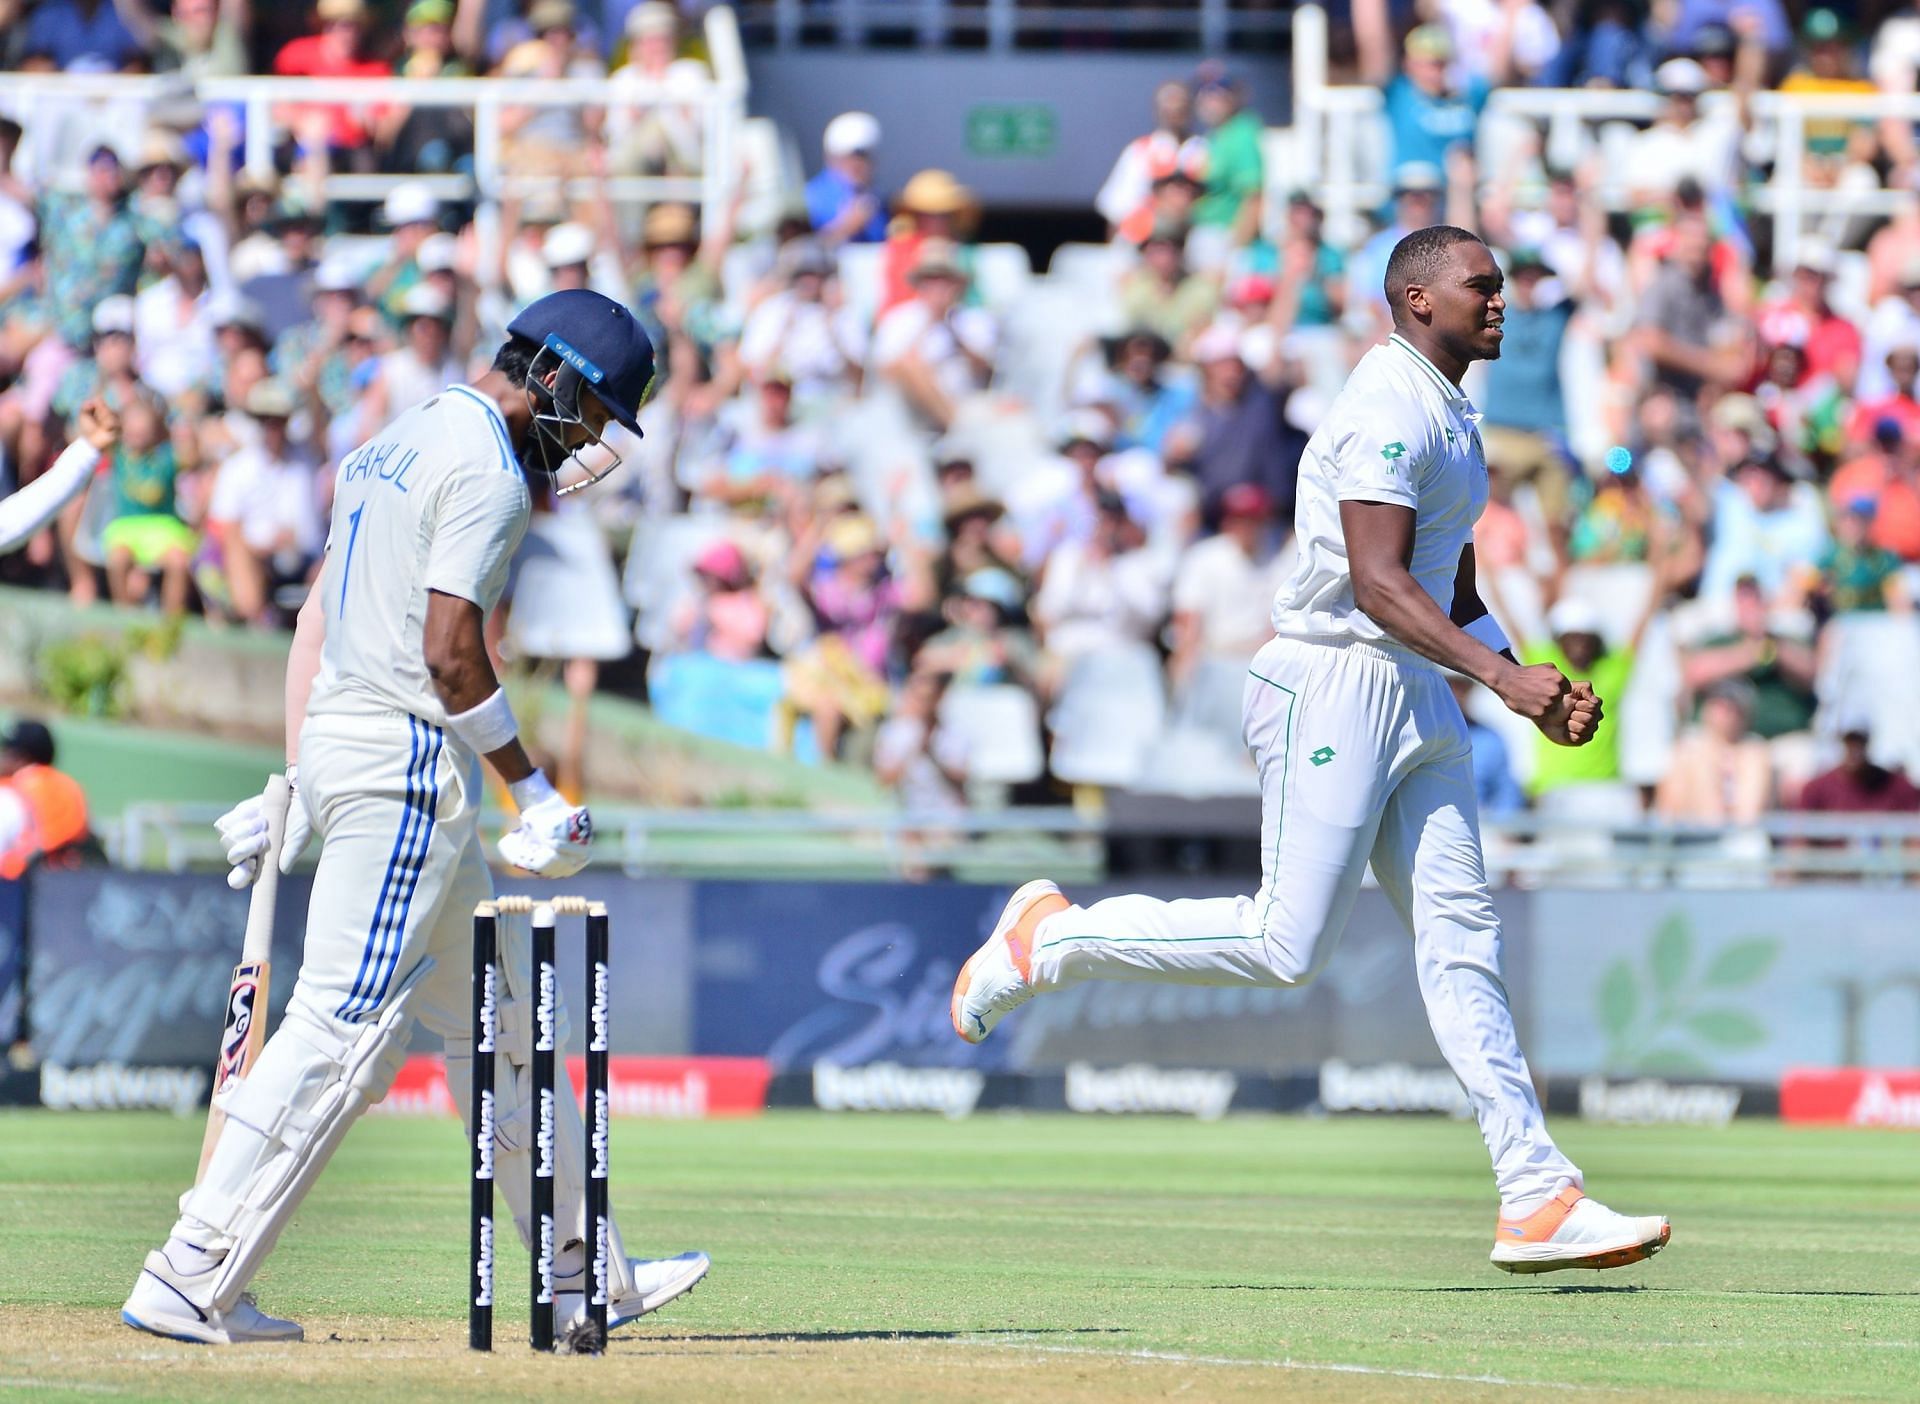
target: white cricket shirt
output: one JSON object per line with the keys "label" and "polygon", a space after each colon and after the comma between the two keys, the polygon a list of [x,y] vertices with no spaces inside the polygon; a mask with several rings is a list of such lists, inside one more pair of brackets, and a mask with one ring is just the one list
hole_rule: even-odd
{"label": "white cricket shirt", "polygon": [[527,528],[531,499],[504,422],[492,400],[464,386],[451,386],[401,414],[372,439],[344,457],[338,468],[325,567],[315,588],[322,592],[326,628],[320,666],[307,711],[312,715],[405,712],[436,725],[445,724],[444,709],[431,684],[424,659],[423,634],[429,591],[459,596],[490,612],[505,589],[510,561]]}
{"label": "white cricket shirt", "polygon": [[1310,440],[1299,464],[1296,515],[1297,558],[1291,575],[1275,596],[1271,621],[1276,634],[1297,637],[1335,637],[1379,641],[1388,637],[1378,624],[1356,608],[1339,503],[1352,500],[1400,504],[1417,512],[1410,573],[1444,611],[1450,610],[1459,559],[1488,498],[1485,456],[1477,426],[1480,416],[1466,395],[1397,333],[1364,355]]}

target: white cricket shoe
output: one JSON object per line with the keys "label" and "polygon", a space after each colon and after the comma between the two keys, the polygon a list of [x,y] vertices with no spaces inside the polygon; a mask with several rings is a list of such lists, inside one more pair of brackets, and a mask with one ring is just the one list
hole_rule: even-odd
{"label": "white cricket shoe", "polygon": [[1671,1229],[1665,1216],[1632,1217],[1620,1214],[1589,1198],[1579,1188],[1569,1184],[1533,1214],[1517,1219],[1502,1215],[1498,1223],[1491,1262],[1509,1273],[1538,1273],[1571,1268],[1606,1269],[1643,1261],[1667,1245]]}
{"label": "white cricket shoe", "polygon": [[1031,955],[1038,923],[1069,905],[1056,884],[1045,879],[1028,882],[1013,893],[990,937],[965,963],[958,974],[950,1003],[950,1020],[955,1031],[965,1042],[981,1043],[1004,1016],[1036,993],[1031,983]]}
{"label": "white cricket shoe", "polygon": [[222,1312],[198,1305],[194,1297],[209,1297],[220,1267],[217,1262],[200,1272],[190,1274],[177,1271],[162,1249],[148,1253],[140,1276],[120,1315],[126,1325],[169,1339],[210,1344],[238,1344],[262,1342],[297,1342],[304,1339],[304,1330],[297,1322],[270,1317],[259,1310],[251,1293],[244,1293],[232,1309]]}
{"label": "white cricket shoe", "polygon": [[[629,1269],[634,1288],[631,1294],[615,1296],[609,1304],[608,1327],[610,1331],[650,1313],[691,1291],[708,1273],[712,1264],[705,1252],[691,1251],[664,1260],[629,1259]],[[569,1272],[556,1272],[555,1320],[561,1331],[586,1320],[587,1312],[584,1290],[585,1263]],[[568,1255],[576,1250],[569,1244]]]}

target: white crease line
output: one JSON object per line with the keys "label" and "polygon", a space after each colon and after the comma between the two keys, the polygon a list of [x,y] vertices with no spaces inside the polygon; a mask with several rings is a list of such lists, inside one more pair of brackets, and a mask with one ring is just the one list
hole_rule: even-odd
{"label": "white crease line", "polygon": [[1096,1348],[986,1339],[963,1338],[955,1343],[983,1345],[1042,1353],[1192,1365],[1350,1374],[1457,1383],[1475,1383],[1516,1388],[1608,1392],[1631,1392],[1615,1386],[1514,1379],[1491,1375],[1454,1374],[1352,1364],[1278,1360],[1253,1360],[1141,1349],[1137,1350],[1109,1351]]}
{"label": "white crease line", "polygon": [[0,1389],[25,1388],[36,1388],[87,1394],[123,1394],[127,1390],[118,1386],[86,1382],[74,1382],[32,1377],[0,1377]]}

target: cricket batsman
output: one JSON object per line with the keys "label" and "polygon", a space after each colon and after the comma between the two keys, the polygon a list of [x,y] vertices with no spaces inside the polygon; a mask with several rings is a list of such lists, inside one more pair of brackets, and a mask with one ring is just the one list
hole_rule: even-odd
{"label": "cricket batsman", "polygon": [[1521,666],[1477,593],[1472,529],[1487,500],[1487,472],[1476,411],[1458,384],[1470,363],[1500,356],[1504,277],[1487,247],[1469,231],[1441,225],[1411,233],[1392,250],[1384,281],[1396,331],[1361,360],[1307,447],[1299,468],[1296,569],[1274,601],[1274,638],[1256,654],[1243,698],[1244,730],[1262,785],[1263,882],[1255,896],[1167,902],[1136,894],[1072,906],[1051,881],[1032,881],[1014,893],[991,936],[959,972],[949,1011],[957,1034],[977,1044],[1006,1013],[1038,994],[1090,979],[1123,979],[1294,987],[1310,982],[1334,954],[1368,863],[1412,935],[1418,982],[1437,1044],[1466,1091],[1491,1156],[1501,1203],[1491,1261],[1510,1273],[1616,1267],[1645,1259],[1669,1242],[1666,1217],[1626,1217],[1583,1195],[1583,1175],[1551,1139],[1518,1041],[1501,972],[1499,925],[1486,880],[1465,722],[1449,690],[1447,668],[1477,680],[1559,745],[1590,743],[1604,713],[1589,683],[1571,682],[1552,665]]}
{"label": "cricket batsman", "polygon": [[[593,832],[587,809],[567,801],[529,760],[482,638],[529,520],[529,475],[552,480],[615,419],[637,435],[636,414],[655,379],[654,349],[628,310],[591,290],[568,290],[538,300],[513,320],[489,372],[471,386],[454,385],[416,405],[339,463],[326,564],[297,621],[286,677],[288,780],[296,786],[280,867],[289,869],[313,834],[324,842],[313,885],[302,965],[284,1018],[249,1073],[219,1098],[226,1118],[203,1177],[184,1196],[167,1242],[148,1255],[121,1316],[130,1327],[209,1344],[302,1339],[301,1325],[262,1313],[246,1288],[359,1114],[386,1094],[401,1065],[416,1018],[444,1038],[448,1085],[471,1135],[470,912],[493,892],[478,830],[484,760],[511,789],[520,824],[498,842],[502,861],[545,878],[565,878],[584,866]],[[524,1241],[530,1239],[531,997],[526,928],[506,923],[495,1172]],[[561,1057],[555,1203],[559,1233],[557,1322],[585,1318],[584,1170],[580,1118]],[[689,1290],[709,1269],[705,1254],[629,1262],[615,1234],[610,1325],[630,1321]],[[269,843],[258,797],[219,820],[236,888],[254,882]],[[576,463],[562,492],[606,476],[618,458],[596,473]]]}

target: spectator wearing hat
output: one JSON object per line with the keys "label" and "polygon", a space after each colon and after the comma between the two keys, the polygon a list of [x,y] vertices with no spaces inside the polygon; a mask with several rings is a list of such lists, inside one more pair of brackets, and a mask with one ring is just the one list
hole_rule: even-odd
{"label": "spectator wearing hat", "polygon": [[896,387],[923,423],[942,433],[951,426],[958,405],[987,384],[997,346],[997,329],[993,316],[983,308],[962,306],[969,280],[954,245],[948,240],[923,240],[910,279],[913,297],[880,316],[874,335],[871,360],[876,373]]}
{"label": "spectator wearing hat", "polygon": [[[287,42],[274,58],[273,71],[282,76],[339,77],[387,77],[391,70],[370,52],[369,19],[364,0],[317,0],[315,7],[316,32]],[[384,108],[341,104],[291,109],[278,118],[297,132],[318,120],[332,154],[358,168],[369,164],[371,125],[384,119]]]}
{"label": "spectator wearing hat", "polygon": [[882,258],[882,295],[879,308],[880,317],[914,297],[913,276],[924,245],[939,241],[948,257],[970,283],[973,263],[972,250],[964,241],[978,212],[972,192],[944,170],[926,169],[910,178],[896,202],[896,218],[889,226]]}
{"label": "spectator wearing hat", "polygon": [[1817,573],[1802,575],[1800,597],[1814,608],[1818,618],[1849,614],[1911,611],[1913,602],[1900,557],[1870,540],[1877,504],[1870,498],[1856,498],[1833,516],[1834,539],[1818,563]]}
{"label": "spectator wearing hat", "polygon": [[406,181],[392,187],[381,206],[381,221],[390,229],[384,260],[368,274],[363,284],[366,298],[381,309],[397,329],[404,318],[401,304],[423,277],[417,258],[422,243],[440,229],[441,203],[424,182]]}
{"label": "spectator wearing hat", "polygon": [[1191,376],[1167,374],[1167,366],[1172,353],[1169,343],[1155,332],[1143,330],[1129,332],[1112,342],[1108,354],[1111,371],[1101,398],[1113,408],[1117,429],[1115,445],[1121,448],[1142,448],[1161,455],[1168,432],[1191,415],[1197,399],[1197,388]]}
{"label": "spectator wearing hat", "polygon": [[681,100],[643,103],[617,100],[609,106],[607,133],[610,169],[619,175],[696,176],[704,169],[705,110],[698,100],[710,77],[704,62],[679,58],[679,19],[674,7],[663,0],[645,0],[626,13],[627,61],[612,73],[609,83],[618,90],[654,85]]}
{"label": "spectator wearing hat", "polygon": [[855,111],[840,114],[828,123],[823,136],[824,168],[806,183],[805,196],[808,218],[818,238],[830,249],[848,242],[879,242],[887,236],[885,207],[873,187],[874,159],[882,136],[879,122],[868,113]]}
{"label": "spectator wearing hat", "polygon": [[[1012,530],[1003,504],[980,491],[972,480],[972,464],[949,461],[941,466],[941,525],[946,545],[933,565],[933,587],[941,599],[949,598],[974,576],[1011,578],[1018,596],[1010,602],[1002,601],[1010,621],[1023,616],[1026,587],[1017,533]],[[956,486],[955,467],[966,469]]]}
{"label": "spectator wearing hat", "polygon": [[[146,250],[138,222],[127,205],[123,166],[115,149],[102,143],[88,156],[82,192],[49,191],[41,196],[38,221],[46,300],[54,312],[56,333],[70,354],[86,346],[90,336],[92,308],[105,296],[134,293]],[[69,354],[60,360],[55,376],[73,357]]]}
{"label": "spectator wearing hat", "polygon": [[1032,691],[1038,688],[1042,670],[1040,656],[1028,631],[1021,626],[1026,606],[1026,588],[1019,576],[1004,566],[984,565],[967,572],[943,595],[941,608],[945,626],[926,640],[914,656],[913,673],[934,670],[965,686],[1017,685]]}
{"label": "spectator wearing hat", "polygon": [[1455,151],[1471,156],[1478,120],[1492,87],[1512,81],[1513,7],[1502,7],[1502,22],[1495,27],[1484,50],[1486,76],[1469,76],[1464,83],[1456,82],[1454,67],[1457,55],[1449,29],[1437,22],[1418,25],[1406,35],[1396,68],[1387,0],[1355,0],[1352,12],[1362,80],[1383,90],[1385,115],[1390,132],[1389,163],[1424,162],[1444,170]]}
{"label": "spectator wearing hat", "polygon": [[1186,84],[1171,80],[1156,87],[1152,100],[1154,126],[1148,133],[1126,144],[1094,199],[1095,209],[1107,222],[1110,238],[1138,246],[1151,232],[1160,214],[1155,208],[1154,192],[1156,183],[1177,172],[1192,180],[1204,174],[1207,156],[1206,141],[1193,130],[1193,101]]}
{"label": "spectator wearing hat", "polygon": [[[575,175],[588,173],[600,147],[602,116],[599,109],[576,106],[514,106],[503,107],[500,118],[504,163],[509,170],[525,173]],[[513,46],[501,59],[495,72],[502,77],[552,80],[601,78],[605,73],[597,45],[583,43],[575,0],[533,0],[525,15],[532,37]]]}
{"label": "spectator wearing hat", "polygon": [[689,205],[663,202],[648,209],[642,224],[641,248],[632,306],[657,350],[665,354],[660,379],[669,400],[697,419],[737,389],[737,379],[703,383],[699,377],[715,348],[729,336],[718,320],[721,286],[718,270],[726,254],[726,228],[704,242],[696,211]]}
{"label": "spectator wearing hat", "polygon": [[888,570],[886,544],[876,524],[863,514],[843,514],[827,520],[797,540],[789,559],[791,576],[812,614],[817,636],[811,645],[790,658],[784,671],[787,711],[811,717],[816,744],[822,757],[837,757],[845,731],[868,732],[885,713],[890,699],[885,679],[895,628],[902,614],[932,608],[931,581],[897,577]]}
{"label": "spectator wearing hat", "polygon": [[1723,109],[1712,115],[1702,113],[1700,99],[1708,84],[1708,73],[1692,58],[1678,57],[1664,61],[1654,73],[1654,88],[1663,100],[1654,124],[1630,140],[1626,165],[1630,201],[1637,210],[1659,210],[1684,181],[1690,180],[1711,197],[1729,196],[1738,184],[1743,159],[1742,148],[1747,120],[1745,99],[1750,91],[1744,79],[1735,90],[1736,102],[1732,111]]}
{"label": "spectator wearing hat", "polygon": [[315,478],[317,465],[302,445],[294,443],[289,427],[298,405],[289,386],[268,378],[252,385],[242,410],[259,427],[256,441],[237,450],[219,466],[207,511],[207,546],[195,574],[211,612],[260,626],[279,625],[291,612],[275,608],[278,589],[303,585],[319,558],[324,537]]}
{"label": "spectator wearing hat", "polygon": [[1240,356],[1238,339],[1228,327],[1207,328],[1193,343],[1193,357],[1200,369],[1200,394],[1193,416],[1167,439],[1167,458],[1190,466],[1205,511],[1217,511],[1227,489],[1246,482],[1263,488],[1283,519],[1292,516],[1299,458],[1306,444],[1306,434],[1286,419],[1284,411],[1291,391],[1282,379],[1266,382],[1252,374]]}
{"label": "spectator wearing hat", "polygon": [[213,322],[217,307],[200,246],[190,240],[178,239],[164,246],[166,274],[143,290],[135,299],[134,320],[139,372],[146,384],[167,401],[176,401],[191,393],[206,394],[218,381],[218,353]]}
{"label": "spectator wearing hat", "polygon": [[1677,741],[1667,773],[1657,787],[1653,811],[1666,821],[1712,826],[1749,825],[1758,821],[1771,802],[1773,789],[1773,762],[1766,742],[1752,732],[1754,689],[1737,677],[1715,685],[1705,696],[1697,721]]}
{"label": "spectator wearing hat", "polygon": [[[1565,595],[1551,605],[1546,616],[1546,636],[1518,650],[1525,664],[1551,663],[1570,678],[1590,681],[1596,693],[1619,700],[1627,696],[1646,629],[1664,601],[1665,582],[1657,577],[1646,607],[1623,643],[1609,645],[1599,611],[1586,599]],[[1638,792],[1623,779],[1619,742],[1620,728],[1604,726],[1591,745],[1578,748],[1536,746],[1529,790],[1543,811],[1559,816],[1604,821],[1628,821],[1638,816],[1642,807]]]}
{"label": "spectator wearing hat", "polygon": [[783,285],[753,308],[744,322],[738,349],[742,366],[750,377],[783,374],[793,383],[796,409],[804,417],[818,416],[858,390],[869,347],[868,334],[856,310],[847,306],[840,295],[834,259],[821,243],[811,238],[793,241],[779,252],[776,273]]}
{"label": "spectator wearing hat", "polygon": [[1860,329],[1830,306],[1829,297],[1836,257],[1833,247],[1820,239],[1807,238],[1800,241],[1795,265],[1783,295],[1760,306],[1755,317],[1760,341],[1767,347],[1789,345],[1801,348],[1805,358],[1803,374],[1805,381],[1824,376],[1842,387],[1852,387],[1861,365],[1863,347]]}
{"label": "spectator wearing hat", "polygon": [[132,168],[132,182],[126,203],[151,254],[154,244],[181,237],[185,215],[180,198],[181,175],[192,165],[183,141],[173,130],[155,126],[142,135]]}
{"label": "spectator wearing hat", "polygon": [[[1872,95],[1878,90],[1872,80],[1856,73],[1853,52],[1855,38],[1833,9],[1817,8],[1807,11],[1800,28],[1801,60],[1778,84],[1779,92],[1812,96],[1835,95]],[[1880,153],[1873,122],[1862,119],[1808,117],[1804,123],[1805,157],[1800,169],[1809,184],[1828,189],[1845,183],[1849,188],[1875,190],[1881,185],[1873,166]]]}
{"label": "spectator wearing hat", "polygon": [[450,347],[456,311],[450,299],[440,290],[421,282],[408,293],[401,304],[402,332],[401,344],[381,357],[379,370],[372,383],[365,404],[367,433],[376,433],[397,414],[464,378],[462,366]]}
{"label": "spectator wearing hat", "polygon": [[356,398],[346,346],[349,318],[359,304],[360,276],[356,263],[343,254],[326,257],[313,272],[309,319],[283,332],[274,342],[269,357],[270,372],[292,391],[305,409],[316,414],[316,441],[324,441],[326,423],[337,417],[350,415]]}
{"label": "spectator wearing hat", "polygon": [[1262,487],[1247,482],[1227,489],[1220,497],[1218,531],[1185,547],[1172,578],[1170,678],[1176,688],[1186,685],[1204,659],[1222,660],[1244,667],[1272,634],[1269,616],[1273,598],[1291,565],[1292,552],[1285,549],[1287,533],[1276,521],[1271,499]]}
{"label": "spectator wearing hat", "polygon": [[1711,635],[1682,656],[1682,678],[1688,694],[1697,700],[1707,698],[1717,686],[1732,679],[1747,688],[1747,721],[1754,733],[1768,741],[1808,731],[1816,706],[1814,684],[1818,665],[1814,649],[1807,641],[1775,627],[1763,585],[1752,577],[1743,577],[1732,591],[1733,625],[1729,632]]}
{"label": "spectator wearing hat", "polygon": [[192,459],[183,459],[181,450],[191,448],[191,434],[169,437],[162,407],[144,392],[133,397],[122,411],[122,438],[112,455],[112,517],[101,533],[110,598],[120,606],[144,604],[156,574],[159,578],[162,610],[169,615],[183,614],[188,602],[192,558],[198,535],[181,517],[176,496],[179,474],[196,466]]}
{"label": "spectator wearing hat", "polygon": [[1091,536],[1097,523],[1099,497],[1110,489],[1102,480],[1101,465],[1114,448],[1113,425],[1106,412],[1090,407],[1073,410],[1064,419],[1055,442],[1059,456],[1041,461],[1008,488],[1005,499],[1018,536],[1023,572],[1043,574],[1056,550],[1065,542],[1083,542]]}
{"label": "spectator wearing hat", "polygon": [[1488,471],[1531,486],[1549,524],[1565,522],[1569,507],[1567,416],[1560,371],[1561,352],[1577,306],[1538,250],[1523,247],[1509,253],[1501,357],[1486,364],[1486,410],[1481,425]]}
{"label": "spectator wearing hat", "polygon": [[547,229],[540,242],[540,256],[548,274],[545,286],[547,292],[589,287],[614,300],[623,300],[625,292],[617,253],[604,246],[601,234],[585,223],[568,221]]}
{"label": "spectator wearing hat", "polygon": [[1915,787],[1902,769],[1879,766],[1871,759],[1872,743],[1870,723],[1863,717],[1848,717],[1841,725],[1842,758],[1835,767],[1811,778],[1800,793],[1797,807],[1804,812],[1846,814],[1920,813],[1920,788]]}
{"label": "spectator wearing hat", "polygon": [[[386,168],[420,173],[453,171],[472,150],[474,138],[471,116],[460,108],[393,106],[385,109],[375,127],[375,139]],[[404,78],[470,77],[474,74],[468,58],[474,51],[481,6],[471,3],[456,7],[454,0],[413,0],[403,12],[402,50],[394,64],[394,75]]]}
{"label": "spectator wearing hat", "polygon": [[114,0],[41,0],[25,18],[24,51],[46,55],[62,70],[115,70],[144,57],[143,44],[126,22]]}
{"label": "spectator wearing hat", "polygon": [[[1349,263],[1345,309],[1349,327],[1363,341],[1385,340],[1391,326],[1391,315],[1384,292],[1385,271],[1392,249],[1410,233],[1442,222],[1443,211],[1462,192],[1450,189],[1441,168],[1426,162],[1407,162],[1393,169],[1392,221],[1366,239]],[[1471,215],[1461,210],[1456,216],[1471,225]]]}
{"label": "spectator wearing hat", "polygon": [[1211,322],[1219,304],[1219,283],[1214,277],[1188,270],[1185,257],[1186,233],[1181,226],[1164,224],[1156,227],[1141,246],[1139,264],[1122,279],[1118,297],[1126,326],[1153,331],[1177,349],[1184,349],[1198,331]]}
{"label": "spectator wearing hat", "polygon": [[[510,52],[539,36],[541,26],[537,21],[549,21],[559,13],[551,8],[536,14],[544,0],[513,0],[507,5],[490,4],[486,7],[489,14],[504,9],[509,12],[490,23],[486,33],[484,51],[485,66],[495,72],[499,71]],[[593,12],[582,14],[576,5],[568,21],[574,28],[574,41],[584,54],[603,55],[607,53],[604,37]]]}
{"label": "spectator wearing hat", "polygon": [[683,484],[696,500],[761,521],[808,495],[824,452],[817,430],[796,422],[793,411],[794,387],[784,373],[775,372],[754,381],[751,403],[728,405],[704,450],[684,455]]}
{"label": "spectator wearing hat", "polygon": [[1920,464],[1915,463],[1920,451],[1920,439],[1904,432],[1895,420],[1888,418],[1875,423],[1871,448],[1842,465],[1827,485],[1828,504],[1836,517],[1864,503],[1873,509],[1867,539],[1871,545],[1888,551],[1909,564],[1920,562]]}
{"label": "spectator wearing hat", "polygon": [[1920,442],[1920,401],[1915,398],[1916,385],[1920,383],[1920,346],[1905,342],[1888,349],[1883,361],[1890,385],[1878,396],[1857,395],[1845,428],[1845,441],[1851,445],[1872,444],[1882,420],[1892,421],[1904,440]]}
{"label": "spectator wearing hat", "polygon": [[282,241],[284,217],[299,206],[282,200],[282,185],[278,173],[255,173],[244,168],[234,173],[221,203],[227,241],[227,272],[229,283],[237,287],[260,275],[284,271],[288,261]]}
{"label": "spectator wearing hat", "polygon": [[88,838],[88,812],[84,793],[78,782],[55,768],[56,750],[50,730],[37,720],[21,719],[0,736],[0,880],[19,880],[34,862],[72,852]]}
{"label": "spectator wearing hat", "polygon": [[1777,454],[1752,456],[1737,466],[1714,490],[1710,531],[1711,542],[1700,585],[1701,598],[1724,603],[1734,595],[1737,582],[1754,580],[1764,600],[1776,600],[1798,571],[1812,570],[1828,546],[1826,520],[1818,491],[1808,482],[1796,480]]}
{"label": "spectator wearing hat", "polygon": [[1206,188],[1193,209],[1193,225],[1206,249],[1205,267],[1222,266],[1229,250],[1250,244],[1259,233],[1265,173],[1261,144],[1265,128],[1258,114],[1245,106],[1243,89],[1220,72],[1212,72],[1194,89],[1194,111],[1206,133],[1206,155],[1201,168]]}
{"label": "spectator wearing hat", "polygon": [[697,593],[679,604],[669,625],[677,651],[702,653],[724,662],[746,662],[766,657],[770,613],[746,556],[733,540],[721,537],[705,546],[692,563]]}

